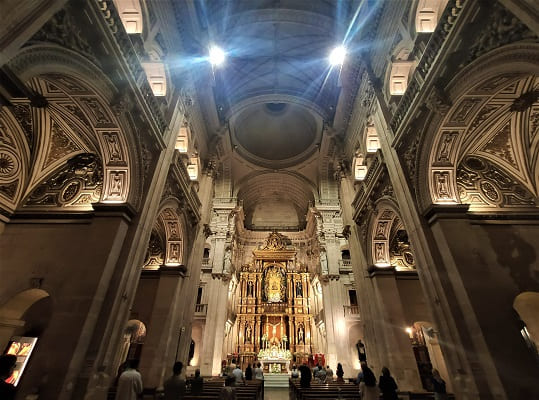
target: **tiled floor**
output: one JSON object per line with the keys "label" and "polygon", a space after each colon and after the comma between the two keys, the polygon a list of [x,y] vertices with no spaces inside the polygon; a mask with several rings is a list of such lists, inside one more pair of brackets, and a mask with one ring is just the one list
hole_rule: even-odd
{"label": "tiled floor", "polygon": [[288,400],[289,398],[289,392],[288,388],[265,388],[264,391],[264,400]]}

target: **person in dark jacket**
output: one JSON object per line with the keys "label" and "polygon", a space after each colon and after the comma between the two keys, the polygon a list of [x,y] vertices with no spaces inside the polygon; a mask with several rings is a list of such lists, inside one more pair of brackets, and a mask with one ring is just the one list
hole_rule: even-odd
{"label": "person in dark jacket", "polygon": [[398,400],[397,391],[398,387],[394,379],[390,374],[390,370],[386,367],[382,367],[382,374],[379,379],[379,388],[382,393],[383,400]]}
{"label": "person in dark jacket", "polygon": [[248,380],[252,380],[253,378],[253,370],[251,364],[249,363],[245,371],[245,379]]}
{"label": "person in dark jacket", "polygon": [[198,395],[202,394],[203,390],[203,379],[200,375],[200,369],[196,369],[195,373],[194,378],[192,378],[190,382],[191,386],[191,394],[194,395]]}
{"label": "person in dark jacket", "polygon": [[312,378],[311,370],[309,368],[306,364],[304,364],[300,366],[299,370],[301,375],[300,380],[300,386],[304,388],[306,387],[310,387],[310,385]]}

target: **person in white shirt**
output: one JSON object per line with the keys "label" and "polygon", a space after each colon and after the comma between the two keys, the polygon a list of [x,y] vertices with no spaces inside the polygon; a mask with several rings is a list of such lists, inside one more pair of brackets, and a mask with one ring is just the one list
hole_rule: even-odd
{"label": "person in white shirt", "polygon": [[232,372],[233,375],[235,379],[235,384],[236,386],[242,383],[242,381],[244,386],[245,384],[245,378],[244,378],[242,370],[238,367],[240,366],[236,366],[236,367]]}
{"label": "person in white shirt", "polygon": [[256,367],[253,372],[254,372],[254,379],[261,380],[263,381],[264,379],[263,369],[261,368],[261,364],[262,363],[258,362]]}
{"label": "person in white shirt", "polygon": [[143,386],[140,372],[135,369],[138,367],[139,360],[132,360],[128,362],[127,368],[120,376],[118,380],[118,385],[115,400],[136,400],[137,396],[141,394],[143,390]]}

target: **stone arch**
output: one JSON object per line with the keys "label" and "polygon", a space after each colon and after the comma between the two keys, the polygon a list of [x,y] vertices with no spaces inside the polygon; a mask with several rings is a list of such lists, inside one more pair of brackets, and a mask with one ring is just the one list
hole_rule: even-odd
{"label": "stone arch", "polygon": [[419,332],[424,339],[424,343],[427,349],[428,355],[433,369],[437,369],[444,380],[445,380],[448,390],[452,390],[450,377],[445,360],[439,342],[439,333],[432,322],[428,321],[415,321],[412,325],[412,332]]}
{"label": "stone arch", "polygon": [[141,321],[137,319],[129,319],[126,324],[123,335],[122,345],[118,354],[117,365],[119,366],[127,360],[140,359],[142,349],[146,336],[146,325]]}
{"label": "stone arch", "polygon": [[539,292],[524,292],[515,297],[513,304],[513,308],[514,308],[525,325],[522,333],[528,335],[530,340],[534,343],[536,353],[539,348]]}
{"label": "stone arch", "polygon": [[[10,99],[18,113],[17,118],[27,137],[34,135],[34,130],[39,133],[37,138],[29,137],[35,144],[36,153],[45,149],[45,155],[31,156],[31,161],[41,162],[38,168],[42,167],[51,149],[62,154],[64,161],[70,157],[80,153],[97,153],[102,161],[103,175],[103,189],[100,195],[100,201],[106,203],[124,203],[130,200],[134,201],[139,195],[130,187],[138,169],[131,160],[136,159],[137,146],[128,145],[136,142],[128,121],[119,113],[115,113],[110,105],[116,101],[118,96],[117,90],[105,75],[88,60],[75,52],[55,46],[36,45],[25,48],[8,64],[16,75],[36,92],[47,100],[46,108],[32,108],[27,99]],[[50,177],[52,170],[62,164],[61,160],[57,160],[29,178],[29,183],[26,194],[46,175]],[[62,146],[53,147],[51,143],[53,134]],[[42,138],[38,136],[48,133],[48,137]]]}
{"label": "stone arch", "polygon": [[380,267],[388,267],[392,266],[398,270],[407,270],[415,268],[415,259],[408,238],[406,230],[403,223],[397,206],[392,199],[383,199],[377,202],[375,210],[371,218],[370,239],[370,259],[373,265]]}
{"label": "stone arch", "polygon": [[36,288],[32,288],[19,292],[4,303],[0,308],[0,345],[3,349],[12,336],[25,327],[25,315],[28,310],[42,300],[49,298],[49,293],[44,290]]}
{"label": "stone arch", "polygon": [[[489,52],[467,67],[450,82],[445,91],[454,106],[439,110],[439,115],[431,114],[423,147],[429,151],[421,152],[420,164],[428,167],[420,170],[419,183],[421,206],[425,208],[432,204],[471,204],[471,208],[486,209],[496,207],[531,207],[537,195],[539,162],[539,145],[535,133],[538,128],[537,117],[539,110],[537,99],[537,75],[539,71],[539,45],[531,43],[522,43],[506,46]],[[474,164],[491,170],[490,176],[501,174],[506,178],[508,189],[497,187],[498,196],[505,190],[506,201],[498,204],[494,201],[488,202],[488,191],[494,192],[491,181],[486,187],[475,187],[484,196],[470,196],[463,177],[469,176],[470,165],[465,158],[470,156],[480,160]],[[476,83],[470,87],[470,81]]]}
{"label": "stone arch", "polygon": [[179,212],[179,206],[176,200],[170,199],[164,202],[158,215],[158,222],[163,227],[165,235],[165,247],[164,264],[165,266],[174,267],[182,265],[186,262],[187,257],[186,253],[187,243],[187,238],[185,229],[186,223],[183,217],[183,213]]}

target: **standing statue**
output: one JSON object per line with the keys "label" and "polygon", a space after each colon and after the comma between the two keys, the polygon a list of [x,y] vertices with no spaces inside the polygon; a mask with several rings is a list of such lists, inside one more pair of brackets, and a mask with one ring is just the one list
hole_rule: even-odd
{"label": "standing statue", "polygon": [[229,272],[231,268],[231,252],[229,248],[225,251],[225,253],[223,263],[223,270],[226,274],[227,273]]}
{"label": "standing statue", "polygon": [[358,352],[358,357],[360,362],[366,362],[366,354],[365,347],[361,340],[361,339],[356,343],[356,347]]}
{"label": "standing statue", "polygon": [[303,327],[300,325],[298,329],[298,343],[300,343],[304,342],[304,336]]}
{"label": "standing statue", "polygon": [[246,343],[250,343],[251,341],[251,337],[252,331],[250,325],[247,325],[245,339],[246,337]]}
{"label": "standing statue", "polygon": [[302,283],[298,281],[297,283],[296,281],[296,297],[301,297],[303,296],[303,292]]}
{"label": "standing statue", "polygon": [[254,294],[254,286],[252,281],[248,281],[247,284],[247,295],[252,297]]}
{"label": "standing statue", "polygon": [[328,262],[326,252],[323,248],[320,253],[320,261],[321,269],[322,273],[328,273]]}

